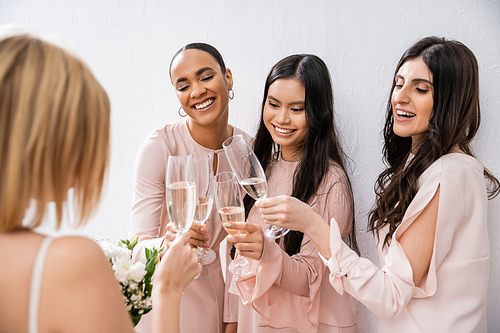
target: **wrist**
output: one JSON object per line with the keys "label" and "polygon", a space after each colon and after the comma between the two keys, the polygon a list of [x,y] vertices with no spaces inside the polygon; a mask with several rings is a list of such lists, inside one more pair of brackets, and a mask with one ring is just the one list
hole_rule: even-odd
{"label": "wrist", "polygon": [[317,237],[323,233],[327,230],[329,231],[329,227],[328,225],[321,216],[314,212],[314,215],[311,216],[307,218],[308,221],[305,226],[303,232],[305,234],[311,239],[315,237]]}
{"label": "wrist", "polygon": [[180,287],[176,287],[160,283],[156,283],[153,288],[152,292],[152,296],[155,298],[163,297],[167,297],[170,299],[181,298],[182,294],[185,289],[186,288]]}
{"label": "wrist", "polygon": [[330,226],[321,216],[317,215],[314,219],[311,219],[307,229],[304,233],[313,243],[318,251],[327,259],[331,257],[329,245],[330,231]]}

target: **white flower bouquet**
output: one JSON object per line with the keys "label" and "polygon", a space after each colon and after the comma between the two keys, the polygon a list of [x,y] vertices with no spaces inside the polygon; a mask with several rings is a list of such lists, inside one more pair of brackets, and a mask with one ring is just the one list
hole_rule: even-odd
{"label": "white flower bouquet", "polygon": [[125,304],[134,325],[137,325],[143,315],[151,311],[152,307],[150,300],[152,288],[151,281],[157,262],[158,264],[159,254],[163,249],[151,249],[146,248],[145,252],[147,260],[145,264],[141,262],[134,262],[132,259],[132,252],[138,240],[138,235],[126,240],[120,240],[118,244],[105,240],[97,241],[106,256],[109,260],[116,278],[120,284]]}

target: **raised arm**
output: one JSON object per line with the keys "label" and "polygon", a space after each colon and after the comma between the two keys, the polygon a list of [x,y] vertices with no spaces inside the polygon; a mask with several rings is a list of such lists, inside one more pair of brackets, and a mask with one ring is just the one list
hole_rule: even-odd
{"label": "raised arm", "polygon": [[195,249],[192,249],[189,244],[190,236],[188,232],[179,236],[171,243],[169,249],[164,254],[155,274],[155,282],[153,290],[153,305],[155,309],[153,316],[153,333],[175,333],[179,332],[180,322],[180,304],[182,294],[185,288],[202,270],[202,266],[198,264],[198,256]]}
{"label": "raised arm", "polygon": [[312,242],[317,250],[326,258],[330,258],[329,233],[329,222],[331,218],[334,218],[340,229],[342,237],[347,236],[352,230],[352,218],[353,214],[352,195],[346,179],[341,173],[339,176],[338,171],[329,176],[333,178],[327,191],[324,193],[319,192],[312,206],[290,196],[278,196],[260,201],[256,203],[256,207],[259,208],[265,222],[292,230],[297,230],[303,232]]}
{"label": "raised arm", "polygon": [[[267,322],[269,326],[285,328],[293,321],[295,330],[307,332],[317,331],[319,318],[320,306],[319,292],[326,267],[322,262],[314,245],[309,239],[307,233],[302,240],[302,245],[299,252],[292,255],[287,254],[275,241],[263,239],[261,230],[262,220],[262,212],[266,220],[266,210],[255,207],[249,214],[248,221],[259,224],[246,223],[231,223],[231,226],[249,232],[248,234],[229,236],[228,241],[238,240],[237,248],[244,255],[260,261],[257,266],[256,275],[249,278],[235,280],[244,305],[252,301],[252,306],[259,314],[260,322]],[[343,204],[350,202],[350,191],[346,192],[342,182],[338,182],[338,173],[333,173],[329,179],[323,184],[309,203],[312,208],[297,199],[286,196],[274,197],[268,200],[289,200],[293,203],[299,203],[307,207],[312,212],[319,217],[319,221],[326,225],[326,243],[328,248],[328,225],[323,219],[330,221],[330,217],[337,217],[346,235],[352,228],[352,204]],[[302,223],[307,224],[309,220],[298,218]],[[283,313],[279,317],[276,313]],[[260,237],[252,236],[256,234]]]}
{"label": "raised arm", "polygon": [[[323,256],[330,259],[325,261],[330,269],[330,282],[340,294],[344,289],[364,304],[372,311],[382,317],[394,316],[405,307],[415,292],[415,286],[420,286],[422,280],[429,272],[431,262],[434,255],[433,250],[438,217],[443,220],[442,225],[450,231],[445,237],[450,238],[456,225],[462,218],[462,209],[439,209],[442,189],[440,179],[434,179],[424,186],[414,199],[415,204],[407,213],[391,242],[383,259],[385,266],[381,269],[366,259],[361,258],[342,241],[342,235],[336,221],[332,219],[331,230],[327,232],[327,223],[311,209],[292,198],[269,198],[258,203],[267,221],[276,225],[302,231],[307,234]],[[447,197],[453,198],[455,194],[456,207],[464,207],[458,194],[463,190],[453,181],[446,181],[445,190]],[[445,207],[450,205],[446,202]],[[435,290],[428,293],[433,294]]]}
{"label": "raised arm", "polygon": [[307,204],[293,197],[283,195],[258,201],[255,206],[259,208],[263,218],[266,223],[292,230],[300,231],[307,235],[313,243],[317,250],[326,258],[330,258],[329,237],[329,226],[327,222]]}

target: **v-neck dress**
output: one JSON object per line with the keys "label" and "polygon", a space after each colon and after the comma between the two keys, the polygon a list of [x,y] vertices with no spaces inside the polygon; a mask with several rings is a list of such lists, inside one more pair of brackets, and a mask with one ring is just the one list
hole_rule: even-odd
{"label": "v-neck dress", "polygon": [[[165,199],[165,186],[166,168],[168,156],[186,156],[194,152],[207,152],[217,156],[218,166],[214,173],[231,170],[223,149],[211,150],[200,145],[191,137],[186,119],[163,127],[152,132],[140,147],[137,157],[134,171],[133,200],[129,233],[139,235],[139,242],[134,250],[134,255],[137,260],[145,261],[144,248],[159,247],[163,239],[169,219]],[[228,297],[226,285],[223,278],[219,253],[219,244],[227,235],[222,225],[214,204],[211,214],[207,221],[208,231],[211,241],[211,247],[218,256],[213,263],[204,266],[200,277],[189,284],[182,296],[181,305],[181,333],[200,332],[223,332],[224,326],[223,322],[237,322],[237,299],[232,306],[231,301]],[[147,319],[142,323],[144,316],[139,324],[141,333],[148,333]],[[233,135],[242,134],[246,140],[251,140],[250,136],[233,126]]]}

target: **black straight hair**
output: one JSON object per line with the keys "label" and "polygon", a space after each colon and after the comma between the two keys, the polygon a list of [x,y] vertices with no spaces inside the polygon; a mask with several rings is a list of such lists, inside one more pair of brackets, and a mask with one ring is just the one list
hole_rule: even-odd
{"label": "black straight hair", "polygon": [[[306,54],[290,55],[281,60],[273,66],[266,80],[261,108],[261,117],[253,148],[265,171],[272,161],[278,159],[280,147],[274,142],[263,121],[263,115],[270,85],[278,79],[299,79],[305,86],[305,111],[308,128],[305,140],[299,152],[300,160],[294,174],[292,196],[306,203],[315,196],[333,160],[344,172],[346,176],[341,179],[349,186],[353,213],[352,224],[352,230],[347,239],[353,249],[359,253],[355,237],[354,216],[354,204],[350,182],[345,169],[345,154],[341,148],[336,127],[334,121],[333,96],[330,75],[326,64],[316,55]],[[303,233],[298,231],[290,231],[284,238],[284,245],[286,253],[290,256],[300,252],[303,237]],[[245,205],[245,211],[247,215],[255,201],[247,195],[244,199]]]}

